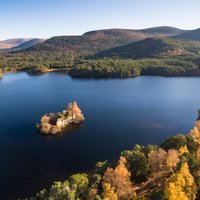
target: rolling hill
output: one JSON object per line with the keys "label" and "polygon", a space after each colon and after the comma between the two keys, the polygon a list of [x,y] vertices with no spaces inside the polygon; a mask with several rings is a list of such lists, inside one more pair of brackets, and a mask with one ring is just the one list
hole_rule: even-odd
{"label": "rolling hill", "polygon": [[166,37],[169,36],[177,35],[182,34],[188,32],[188,30],[184,30],[173,27],[167,26],[159,26],[161,27],[157,27],[142,29],[141,32],[150,34],[154,34],[154,36]]}
{"label": "rolling hill", "polygon": [[80,36],[59,36],[53,37],[47,40],[43,43],[27,49],[28,52],[43,51],[53,52],[54,51],[66,52],[69,54],[84,55],[88,55],[102,51],[108,49],[124,45],[142,40],[146,38],[153,37],[167,37],[186,32],[185,30],[182,30],[171,27],[154,27],[156,28],[144,29],[140,30],[118,29],[110,29],[91,31],[84,34]]}
{"label": "rolling hill", "polygon": [[26,49],[36,45],[39,44],[43,43],[45,40],[46,39],[42,39],[36,38],[37,39],[33,39],[23,43],[18,46],[14,47],[10,49],[9,48],[9,52],[17,51]]}
{"label": "rolling hill", "polygon": [[2,41],[0,41],[0,49],[8,49],[21,45],[21,44],[29,41],[33,39],[34,38],[16,38],[14,39],[10,39]]}
{"label": "rolling hill", "polygon": [[[117,47],[98,53],[92,57],[95,58],[124,58],[134,59],[147,58],[170,57],[173,57],[183,55],[189,52],[189,47],[185,43],[167,38],[146,38],[144,40],[126,45],[118,47]],[[200,49],[200,45],[199,43],[199,47]]]}
{"label": "rolling hill", "polygon": [[192,30],[175,36],[172,38],[179,39],[194,40],[196,40],[200,41],[200,29],[195,29],[197,30]]}

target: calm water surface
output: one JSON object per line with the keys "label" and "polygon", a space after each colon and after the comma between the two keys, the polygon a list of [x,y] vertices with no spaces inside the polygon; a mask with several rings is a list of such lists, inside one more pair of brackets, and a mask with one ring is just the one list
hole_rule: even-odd
{"label": "calm water surface", "polygon": [[[200,106],[200,94],[199,90],[200,78],[169,78],[149,76],[127,79],[72,79],[68,75],[60,73],[51,73],[40,76],[35,76],[24,73],[18,73],[14,74],[7,74],[0,82],[0,199],[17,199],[17,197],[29,197],[43,187],[49,187],[53,180],[63,180],[67,177],[69,173],[91,170],[97,161],[107,159],[112,162],[116,160],[121,150],[132,148],[133,145],[137,143],[145,145],[150,143],[154,144],[158,144],[167,136],[177,133],[187,133],[192,127],[197,116],[197,110]],[[67,102],[77,101],[85,116],[86,120],[80,127],[72,129],[68,132],[55,136],[44,137],[37,133],[35,129],[35,124],[45,112],[55,112],[63,110]]]}

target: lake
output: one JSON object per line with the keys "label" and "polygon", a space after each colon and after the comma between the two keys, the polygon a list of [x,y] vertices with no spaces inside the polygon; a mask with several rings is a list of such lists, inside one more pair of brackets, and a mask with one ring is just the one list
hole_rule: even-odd
{"label": "lake", "polygon": [[[156,76],[143,76],[135,78],[123,79],[73,79],[66,74],[62,73],[54,72],[42,75],[34,75],[23,73],[6,74],[0,82],[0,199],[9,200],[31,196],[44,187],[49,187],[54,180],[64,180],[70,173],[79,172],[89,172],[94,166],[97,161],[109,160],[111,162],[115,161],[119,156],[120,151],[132,148],[134,144],[158,144],[166,137],[178,133],[188,133],[193,126],[197,116],[197,109],[200,108],[200,94],[199,90],[200,82],[200,78],[196,77],[180,77],[168,78]],[[86,119],[79,127],[75,127],[68,132],[53,136],[44,137],[36,131],[35,125],[45,113],[62,111],[65,108],[66,104],[73,101],[77,101],[79,106],[83,112]]]}

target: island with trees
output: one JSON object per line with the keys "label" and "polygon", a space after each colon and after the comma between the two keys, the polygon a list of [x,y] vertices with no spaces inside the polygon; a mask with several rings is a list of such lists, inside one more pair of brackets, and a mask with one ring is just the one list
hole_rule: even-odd
{"label": "island with trees", "polygon": [[53,134],[53,135],[61,132],[67,127],[72,124],[79,124],[85,120],[84,116],[83,116],[82,112],[78,106],[76,101],[72,103],[70,103],[67,105],[67,109],[62,111],[63,112],[45,114],[41,119],[39,124],[38,122],[36,125],[36,126],[39,132],[46,135],[49,134]]}
{"label": "island with trees", "polygon": [[80,173],[71,175],[68,179],[63,182],[56,182],[48,189],[43,189],[34,196],[29,199],[32,200],[47,200],[51,199],[58,200],[78,200],[76,199],[85,200],[157,200],[191,200],[200,199],[200,110],[199,115],[194,127],[187,135],[179,134],[167,138],[159,145],[150,145],[146,146],[136,145],[131,149],[122,151],[117,163],[109,163],[108,161],[98,162],[95,167],[93,173]]}

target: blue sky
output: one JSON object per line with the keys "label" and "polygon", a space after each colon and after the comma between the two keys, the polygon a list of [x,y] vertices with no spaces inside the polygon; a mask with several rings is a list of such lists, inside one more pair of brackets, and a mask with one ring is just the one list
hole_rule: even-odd
{"label": "blue sky", "polygon": [[200,0],[0,0],[0,40],[19,37],[37,37],[48,38],[55,35],[77,35],[91,30],[111,28],[122,28],[137,29],[156,26],[166,25],[173,26],[185,29],[191,29],[200,28],[200,11],[199,13],[200,4]]}

